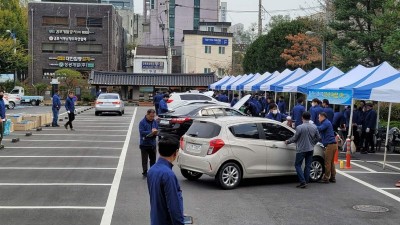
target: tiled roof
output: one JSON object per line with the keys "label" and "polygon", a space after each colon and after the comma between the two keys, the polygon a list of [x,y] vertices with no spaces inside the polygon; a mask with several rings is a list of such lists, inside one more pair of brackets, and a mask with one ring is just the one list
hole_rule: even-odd
{"label": "tiled roof", "polygon": [[89,83],[93,85],[103,85],[122,86],[126,85],[133,86],[164,86],[169,87],[173,86],[190,87],[204,87],[216,82],[216,77],[213,73],[209,74],[135,74],[120,72],[112,72],[92,71]]}

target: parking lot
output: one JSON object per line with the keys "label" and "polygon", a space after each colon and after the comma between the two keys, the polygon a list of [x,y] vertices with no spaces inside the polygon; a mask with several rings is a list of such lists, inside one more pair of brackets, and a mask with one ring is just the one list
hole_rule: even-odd
{"label": "parking lot", "polygon": [[[63,128],[44,128],[41,132],[33,131],[32,137],[25,137],[25,132],[15,132],[4,138],[6,149],[0,152],[0,209],[1,225],[48,225],[52,224],[63,225],[106,225],[149,224],[149,200],[146,181],[141,174],[141,160],[138,145],[138,125],[148,108],[138,107],[127,107],[123,116],[95,116],[93,109],[80,113],[74,122],[75,131],[68,131]],[[339,170],[336,184],[310,184],[307,189],[296,189],[297,180],[295,176],[247,180],[235,190],[225,191],[218,188],[213,178],[205,176],[195,182],[188,181],[182,177],[178,168],[174,167],[183,191],[185,214],[193,216],[195,225],[248,225],[283,224],[398,224],[400,220],[400,189],[393,186],[400,178],[400,155],[389,155],[386,170],[382,169],[383,154],[379,152],[375,154],[363,155],[356,154],[352,163],[352,170]],[[387,207],[390,211],[383,213],[370,213],[353,210],[354,205],[370,205]],[[50,107],[26,107],[10,111],[8,113],[36,113],[52,111]],[[17,143],[11,143],[11,138],[19,137],[21,141]],[[61,111],[60,119],[64,119],[66,111]],[[78,107],[80,112],[88,107]]]}

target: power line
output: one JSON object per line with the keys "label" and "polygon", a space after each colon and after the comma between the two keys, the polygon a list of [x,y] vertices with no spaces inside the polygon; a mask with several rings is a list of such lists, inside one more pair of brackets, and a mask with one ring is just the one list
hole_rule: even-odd
{"label": "power line", "polygon": [[[318,6],[314,6],[316,7],[300,8],[287,9],[275,10],[271,10],[266,13],[271,14],[283,12],[302,11],[306,10],[307,9],[311,10],[312,9],[319,9],[322,7]],[[227,12],[236,13],[257,13],[260,11],[256,10],[227,10]],[[202,8],[201,7],[198,9],[209,11],[213,11],[218,12],[219,10],[220,9]],[[175,7],[190,8],[194,8],[194,7],[175,4]],[[264,11],[266,11],[265,8]],[[196,8],[197,10],[197,7]]]}

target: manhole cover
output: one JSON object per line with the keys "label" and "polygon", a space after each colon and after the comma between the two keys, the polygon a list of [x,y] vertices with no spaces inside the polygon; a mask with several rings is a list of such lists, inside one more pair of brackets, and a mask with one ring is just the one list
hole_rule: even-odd
{"label": "manhole cover", "polygon": [[388,208],[380,206],[368,205],[356,205],[352,207],[354,208],[353,209],[364,212],[378,213],[382,213],[390,211],[389,210]]}

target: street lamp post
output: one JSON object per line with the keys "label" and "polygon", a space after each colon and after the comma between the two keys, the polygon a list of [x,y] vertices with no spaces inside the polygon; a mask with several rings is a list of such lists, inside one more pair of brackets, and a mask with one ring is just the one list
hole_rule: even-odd
{"label": "street lamp post", "polygon": [[[11,35],[9,36],[13,39],[14,45],[14,55],[16,54],[17,40],[15,32],[14,34],[11,30],[7,30],[5,31]],[[17,72],[16,67],[14,70],[14,87],[16,86]]]}
{"label": "street lamp post", "polygon": [[322,55],[321,70],[323,70],[323,72],[326,68],[326,57],[327,47],[327,43],[324,36],[321,34],[319,34],[315,32],[311,31],[307,31],[305,34],[309,36],[315,36],[317,35],[321,36],[322,40]]}

